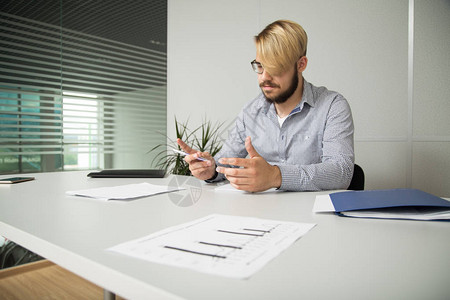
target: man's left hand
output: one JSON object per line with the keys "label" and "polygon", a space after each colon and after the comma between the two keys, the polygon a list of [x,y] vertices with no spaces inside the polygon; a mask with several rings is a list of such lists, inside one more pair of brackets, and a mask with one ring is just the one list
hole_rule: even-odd
{"label": "man's left hand", "polygon": [[272,188],[279,188],[281,185],[281,172],[277,166],[272,166],[257,153],[251,142],[251,138],[247,136],[245,143],[246,149],[249,155],[249,158],[220,158],[219,163],[227,165],[234,165],[242,168],[237,168],[217,167],[217,172],[224,174],[229,181],[231,185],[237,189],[252,192],[260,192]]}

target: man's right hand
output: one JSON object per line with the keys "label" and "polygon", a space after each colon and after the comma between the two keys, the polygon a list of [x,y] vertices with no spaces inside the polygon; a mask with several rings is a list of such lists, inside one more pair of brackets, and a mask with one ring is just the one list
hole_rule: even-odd
{"label": "man's right hand", "polygon": [[[216,167],[214,159],[208,152],[202,152],[194,150],[181,140],[181,139],[177,139],[177,143],[181,148],[185,152],[190,154],[183,159],[189,164],[189,168],[193,176],[197,178],[202,180],[206,180],[210,179],[215,175],[215,171]],[[199,156],[207,160],[205,161],[198,160]]]}

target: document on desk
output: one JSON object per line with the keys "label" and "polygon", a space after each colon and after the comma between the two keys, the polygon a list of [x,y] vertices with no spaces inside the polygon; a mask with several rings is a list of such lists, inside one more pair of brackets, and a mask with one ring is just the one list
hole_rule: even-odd
{"label": "document on desk", "polygon": [[172,187],[160,185],[156,185],[144,182],[145,183],[132,184],[110,187],[105,187],[89,189],[74,191],[67,191],[66,194],[69,195],[87,197],[103,200],[127,200],[150,196],[159,194],[172,192],[182,190],[185,188],[176,187]]}
{"label": "document on desk", "polygon": [[313,228],[316,224],[306,223],[288,222],[247,217],[222,215],[214,214],[194,221],[165,229],[142,238],[120,244],[106,250],[153,262],[192,269],[201,272],[233,278],[244,279],[251,276],[293,243]]}

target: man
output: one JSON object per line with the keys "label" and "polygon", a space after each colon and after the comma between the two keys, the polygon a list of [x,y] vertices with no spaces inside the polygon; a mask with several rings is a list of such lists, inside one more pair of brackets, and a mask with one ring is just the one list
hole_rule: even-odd
{"label": "man", "polygon": [[[185,159],[193,175],[200,179],[212,182],[228,179],[231,185],[237,189],[252,192],[258,192],[273,188],[291,191],[309,191],[339,189],[346,189],[351,181],[354,165],[353,135],[354,131],[351,110],[345,98],[341,95],[322,87],[315,87],[304,79],[302,75],[309,61],[306,56],[307,42],[307,35],[301,26],[294,22],[285,20],[279,20],[269,25],[255,38],[256,50],[256,59],[250,63],[257,74],[262,93],[244,106],[237,119],[235,125],[221,151],[213,158],[208,152],[199,152],[192,149],[181,140],[177,141],[180,147],[189,154]],[[207,158],[200,162],[199,157]]]}

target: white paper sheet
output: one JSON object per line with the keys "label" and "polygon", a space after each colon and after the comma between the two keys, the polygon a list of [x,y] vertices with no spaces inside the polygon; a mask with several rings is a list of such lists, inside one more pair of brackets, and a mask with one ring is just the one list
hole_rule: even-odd
{"label": "white paper sheet", "polygon": [[318,212],[335,212],[335,209],[332,203],[331,199],[329,195],[317,195],[315,199],[314,205],[313,208],[313,212],[317,213]]}
{"label": "white paper sheet", "polygon": [[67,191],[66,194],[69,195],[80,196],[94,198],[102,200],[123,200],[132,199],[154,195],[158,194],[171,192],[185,189],[184,188],[155,185],[143,182],[145,183],[132,184],[110,187],[106,187],[89,189],[74,191]]}
{"label": "white paper sheet", "polygon": [[393,208],[378,210],[361,210],[353,211],[341,212],[342,215],[351,217],[368,218],[398,219],[425,220],[423,221],[434,220],[450,220],[450,210],[444,210],[433,208],[421,207],[423,208],[409,207],[402,207],[398,208]]}
{"label": "white paper sheet", "polygon": [[315,224],[305,223],[287,222],[247,217],[220,215],[209,215],[209,216],[187,223],[165,229],[142,238],[117,245],[107,250],[116,252],[153,262],[192,269],[200,272],[241,279],[248,278],[315,226]]}

